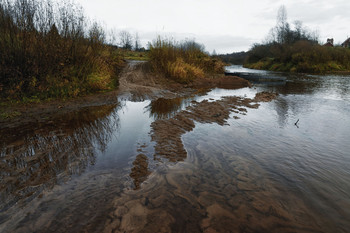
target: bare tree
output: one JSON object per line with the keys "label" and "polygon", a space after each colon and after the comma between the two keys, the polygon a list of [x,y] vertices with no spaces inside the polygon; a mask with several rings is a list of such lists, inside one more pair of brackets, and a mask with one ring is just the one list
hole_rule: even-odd
{"label": "bare tree", "polygon": [[291,28],[290,25],[287,21],[287,13],[286,9],[283,5],[279,8],[276,21],[276,26],[271,29],[268,35],[265,39],[265,41],[267,44],[276,42],[282,44],[291,44],[297,41],[302,40],[307,40],[317,42],[318,38],[318,34],[317,31],[310,31],[303,27],[303,25],[301,21],[294,21],[294,29]]}
{"label": "bare tree", "polygon": [[116,46],[118,43],[118,34],[115,29],[110,29],[107,34],[107,43],[111,45]]}
{"label": "bare tree", "polygon": [[284,5],[281,5],[278,11],[277,18],[277,26],[282,27],[284,27],[287,23],[287,13],[286,9]]}
{"label": "bare tree", "polygon": [[138,33],[135,34],[134,43],[134,47],[135,51],[139,51],[141,47],[141,45]]}
{"label": "bare tree", "polygon": [[276,30],[277,32],[277,41],[280,43],[284,43],[285,41],[286,35],[288,32],[290,28],[289,29],[289,25],[287,21],[287,13],[286,9],[284,5],[281,5],[278,11],[277,18]]}
{"label": "bare tree", "polygon": [[269,32],[264,41],[265,44],[269,44],[277,41],[276,28],[277,27],[272,27],[274,28],[271,28]]}
{"label": "bare tree", "polygon": [[128,31],[124,30],[119,33],[120,39],[120,46],[125,49],[132,49],[132,37],[130,33]]}

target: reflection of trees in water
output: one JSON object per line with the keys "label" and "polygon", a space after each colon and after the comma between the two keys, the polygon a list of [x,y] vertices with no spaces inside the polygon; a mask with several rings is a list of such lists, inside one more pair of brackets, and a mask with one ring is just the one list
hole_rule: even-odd
{"label": "reflection of trees in water", "polygon": [[350,77],[348,76],[330,76],[328,77],[323,79],[322,86],[323,89],[327,90],[331,90],[333,93],[330,94],[337,94],[340,98],[345,99],[350,99]]}
{"label": "reflection of trees in water", "polygon": [[[322,85],[319,79],[314,77],[309,77],[298,74],[290,74],[290,77],[288,77],[288,80],[285,85],[278,86],[274,86],[264,87],[271,91],[276,92],[283,95],[297,95],[314,94],[320,87]],[[278,122],[281,127],[285,127],[287,123],[289,117],[289,113],[290,109],[295,115],[301,111],[306,111],[311,109],[308,108],[310,104],[305,102],[310,100],[303,98],[303,104],[300,104],[297,99],[293,99],[281,97],[274,101],[275,109],[278,115]]]}
{"label": "reflection of trees in water", "polygon": [[164,98],[158,98],[157,100],[153,100],[147,108],[149,109],[150,115],[150,116],[155,118],[156,119],[164,119],[172,117],[181,109],[183,99],[181,98],[166,99]]}
{"label": "reflection of trees in water", "polygon": [[147,108],[150,112],[150,116],[156,119],[167,119],[173,117],[179,111],[183,108],[190,105],[190,102],[193,100],[190,98],[186,98],[188,99],[182,98],[171,98],[173,99],[158,98],[157,100],[153,100]]}
{"label": "reflection of trees in water", "polygon": [[33,198],[39,194],[46,187],[51,187],[61,179],[69,176],[73,174],[81,174],[89,164],[94,164],[96,156],[96,148],[102,152],[106,149],[107,144],[118,127],[118,117],[116,114],[116,105],[108,106],[91,107],[66,115],[57,118],[53,121],[29,134],[23,135],[21,140],[16,139],[11,141],[11,139],[4,140],[6,144],[1,145],[0,155],[1,159],[0,164],[0,197],[1,202],[0,209],[8,208],[16,202],[22,199]]}
{"label": "reflection of trees in water", "polygon": [[276,92],[280,94],[311,94],[315,92],[320,86],[321,84],[318,78],[304,76],[302,75],[294,75],[290,77],[289,77],[287,82],[283,85],[268,87],[269,90]]}

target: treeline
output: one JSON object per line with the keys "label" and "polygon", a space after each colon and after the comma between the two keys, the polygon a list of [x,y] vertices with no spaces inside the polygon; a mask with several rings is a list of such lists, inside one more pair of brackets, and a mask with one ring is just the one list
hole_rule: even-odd
{"label": "treeline", "polygon": [[321,46],[318,42],[318,35],[317,31],[311,31],[302,26],[301,21],[296,21],[294,24],[294,28],[292,29],[287,21],[287,14],[285,8],[282,6],[279,10],[277,18],[277,23],[275,27],[271,29],[265,43],[260,44],[256,44],[248,51],[248,55],[244,66],[249,68],[291,72],[320,73],[339,71],[350,71],[350,50],[339,47],[329,47]]}
{"label": "treeline", "polygon": [[241,52],[236,52],[229,54],[221,54],[216,56],[221,59],[223,62],[236,65],[242,65],[246,61],[248,54],[248,53],[243,51]]}
{"label": "treeline", "polygon": [[152,68],[155,72],[164,74],[167,77],[169,77],[180,83],[191,83],[194,79],[203,77],[208,74],[215,73],[224,73],[224,64],[219,58],[211,58],[204,50],[204,46],[195,42],[194,40],[189,40],[178,42],[171,40],[158,37],[153,43],[149,44],[149,57]]}
{"label": "treeline", "polygon": [[256,45],[249,51],[249,55],[245,67],[256,69],[291,72],[314,73],[321,73],[343,71],[350,71],[350,49],[339,47],[327,47],[307,41],[298,41],[291,45],[280,44],[276,43],[265,45]]}
{"label": "treeline", "polygon": [[48,0],[0,0],[0,89],[2,97],[18,98],[29,97],[45,98],[77,96],[88,92],[111,89],[118,84],[117,74],[123,63],[122,58],[113,47],[106,45],[106,34],[102,27],[95,22],[91,22],[84,16],[82,8],[76,4],[69,2],[61,2],[56,5]]}

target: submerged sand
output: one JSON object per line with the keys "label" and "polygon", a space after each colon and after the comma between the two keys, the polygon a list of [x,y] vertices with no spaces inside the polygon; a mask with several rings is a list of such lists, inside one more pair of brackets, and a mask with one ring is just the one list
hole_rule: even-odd
{"label": "submerged sand", "polygon": [[[246,108],[258,108],[259,106],[258,102],[264,102],[273,100],[277,95],[274,93],[262,92],[257,94],[253,99],[234,96],[224,97],[219,100],[211,102],[207,100],[200,102],[195,102],[185,110],[179,112],[174,117],[169,119],[157,120],[151,124],[152,132],[152,140],[156,142],[154,159],[165,158],[173,162],[182,161],[188,156],[181,139],[181,136],[187,132],[192,131],[195,126],[195,122],[204,123],[216,123],[220,125],[224,125],[230,117],[230,113],[243,114],[247,112]],[[238,116],[234,116],[234,118],[238,118]]]}
{"label": "submerged sand", "polygon": [[[308,211],[309,207],[299,198],[276,188],[272,180],[265,179],[265,171],[255,164],[248,158],[236,156],[233,148],[220,148],[224,139],[220,131],[215,131],[210,137],[211,141],[209,147],[207,141],[209,136],[197,134],[198,138],[190,140],[191,147],[186,152],[182,139],[183,135],[196,127],[196,123],[226,125],[230,117],[237,118],[239,114],[246,114],[248,108],[259,108],[259,102],[265,102],[274,99],[277,95],[273,93],[261,92],[251,99],[234,96],[226,97],[216,101],[207,101],[195,102],[188,108],[167,119],[159,119],[152,123],[151,139],[156,142],[154,159],[160,161],[167,160],[171,163],[164,163],[160,162],[158,167],[143,184],[137,183],[138,190],[130,190],[115,199],[113,209],[105,223],[104,232],[204,232],[208,233],[223,232],[320,232],[320,222]],[[138,156],[137,161],[141,159],[145,164],[146,158]]]}

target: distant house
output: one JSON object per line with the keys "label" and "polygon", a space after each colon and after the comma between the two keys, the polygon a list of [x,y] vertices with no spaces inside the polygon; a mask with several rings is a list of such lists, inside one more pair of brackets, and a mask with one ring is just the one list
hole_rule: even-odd
{"label": "distant house", "polygon": [[350,38],[348,38],[348,39],[344,41],[341,45],[342,47],[346,48],[350,48]]}
{"label": "distant house", "polygon": [[333,43],[334,43],[334,39],[332,38],[328,39],[327,40],[327,41],[323,46],[329,47],[333,47],[334,46]]}

